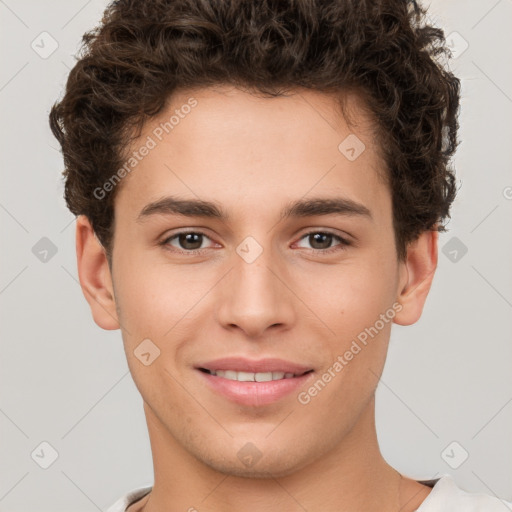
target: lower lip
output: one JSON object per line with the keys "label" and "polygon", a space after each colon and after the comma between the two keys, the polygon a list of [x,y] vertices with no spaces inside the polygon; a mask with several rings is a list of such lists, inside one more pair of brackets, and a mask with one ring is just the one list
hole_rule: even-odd
{"label": "lower lip", "polygon": [[273,403],[295,391],[306,383],[313,376],[314,372],[309,373],[296,377],[263,382],[247,382],[232,380],[217,376],[212,375],[201,370],[197,370],[211,387],[216,392],[221,394],[237,404],[252,406],[261,406]]}

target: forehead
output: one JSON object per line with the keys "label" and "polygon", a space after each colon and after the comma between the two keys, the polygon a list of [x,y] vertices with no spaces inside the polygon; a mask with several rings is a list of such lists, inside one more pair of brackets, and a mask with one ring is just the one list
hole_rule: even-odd
{"label": "forehead", "polygon": [[290,140],[296,142],[297,150],[301,141],[306,140],[316,144],[330,132],[331,137],[326,139],[326,144],[330,144],[334,135],[337,139],[340,134],[358,133],[371,144],[376,136],[376,125],[362,95],[349,91],[337,94],[299,88],[287,92],[278,96],[264,96],[261,92],[244,90],[226,85],[220,85],[212,87],[178,90],[169,98],[165,110],[148,122],[145,133],[152,132],[159,140],[173,133],[176,137],[176,143],[183,144],[198,142],[189,136],[194,135],[208,141],[228,135],[245,144],[240,149],[250,149],[262,141],[269,145],[273,141],[275,146]]}
{"label": "forehead", "polygon": [[167,194],[215,200],[220,203],[245,203],[249,206],[268,206],[272,201],[281,202],[310,194],[316,196],[324,193],[349,195],[355,200],[377,201],[377,196],[387,192],[385,184],[381,179],[383,168],[373,122],[360,97],[349,93],[344,98],[343,116],[337,96],[299,88],[286,96],[266,97],[227,86],[182,90],[172,95],[164,109],[146,123],[139,138],[132,143],[127,156],[145,145],[152,148],[139,160],[122,185],[119,196],[129,196],[131,205],[143,208],[145,202],[157,200]]}

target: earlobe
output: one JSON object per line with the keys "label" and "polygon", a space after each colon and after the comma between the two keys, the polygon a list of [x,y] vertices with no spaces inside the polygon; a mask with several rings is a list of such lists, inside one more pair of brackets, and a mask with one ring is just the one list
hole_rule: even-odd
{"label": "earlobe", "polygon": [[80,284],[85,297],[90,306],[93,317],[97,325],[107,330],[119,329],[119,325],[110,270],[104,249],[96,237],[88,218],[81,214],[76,220],[76,247],[78,272]]}
{"label": "earlobe", "polygon": [[418,321],[421,316],[425,302],[431,286],[437,265],[438,257],[438,232],[434,230],[421,233],[417,239],[408,246],[406,261],[402,263],[403,278],[399,284],[397,302],[401,303],[402,309],[395,315],[394,322],[400,325],[411,325]]}

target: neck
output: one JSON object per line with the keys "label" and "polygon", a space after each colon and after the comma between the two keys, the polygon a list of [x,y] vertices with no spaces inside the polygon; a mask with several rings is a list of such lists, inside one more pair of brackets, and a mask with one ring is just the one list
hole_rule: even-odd
{"label": "neck", "polygon": [[217,471],[185,450],[156,417],[145,402],[144,406],[153,456],[155,483],[143,506],[144,512],[169,511],[232,512],[243,510],[247,512],[269,512],[278,509],[284,512],[302,512],[306,510],[318,510],[344,512],[357,510],[391,512],[415,510],[405,505],[410,502],[411,487],[404,493],[404,482],[400,474],[383,459],[378,446],[375,424],[375,400],[373,396],[351,430],[335,448],[319,454],[317,459],[285,476],[276,477],[269,473],[267,478],[250,478],[237,476],[235,472],[231,473]]}

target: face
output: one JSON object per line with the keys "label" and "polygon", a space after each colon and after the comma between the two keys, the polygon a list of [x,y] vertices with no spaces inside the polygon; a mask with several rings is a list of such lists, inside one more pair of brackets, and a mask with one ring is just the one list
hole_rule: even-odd
{"label": "face", "polygon": [[[378,175],[382,168],[371,124],[355,97],[347,97],[353,126],[348,127],[331,96],[305,90],[288,97],[263,98],[229,87],[179,92],[159,116],[151,119],[130,151],[138,151],[138,161],[121,185],[116,198],[112,264],[113,302],[132,376],[144,400],[148,422],[193,457],[212,468],[225,473],[248,476],[287,475],[339,446],[359,419],[372,398],[385,361],[391,325],[404,314],[401,293],[411,276],[407,264],[397,262],[390,190]],[[210,375],[204,369],[255,371],[262,382],[236,382],[234,373]],[[182,201],[201,201],[202,208]],[[292,373],[296,376],[284,379],[282,373]],[[266,359],[281,359],[272,366]],[[240,358],[232,361],[215,362],[225,358]]]}

